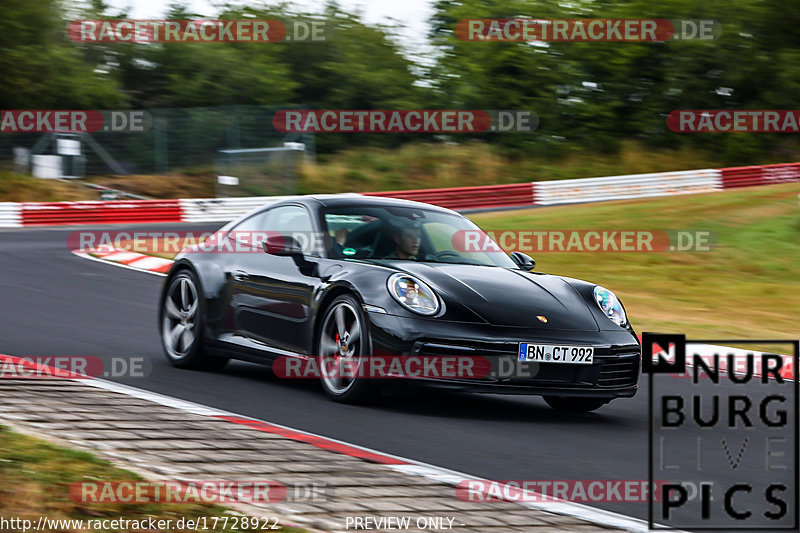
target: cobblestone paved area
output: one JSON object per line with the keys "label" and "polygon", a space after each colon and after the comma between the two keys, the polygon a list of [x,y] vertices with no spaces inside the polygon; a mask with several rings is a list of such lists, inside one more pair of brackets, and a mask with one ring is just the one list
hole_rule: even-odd
{"label": "cobblestone paved area", "polygon": [[[118,392],[97,388],[82,382],[62,379],[32,380],[2,379],[0,383],[0,422],[18,431],[72,447],[85,449],[152,480],[208,480],[277,481],[291,488],[313,485],[325,488],[306,501],[260,504],[236,504],[229,507],[253,516],[278,516],[281,523],[321,531],[354,531],[355,518],[409,517],[414,532],[418,518],[452,518],[453,531],[467,533],[476,532],[615,531],[609,528],[576,518],[531,508],[511,502],[477,503],[458,500],[454,485],[417,475],[402,472],[396,467],[353,457],[315,445],[202,414],[198,414]],[[395,531],[399,529],[377,528],[373,522],[369,531]]]}

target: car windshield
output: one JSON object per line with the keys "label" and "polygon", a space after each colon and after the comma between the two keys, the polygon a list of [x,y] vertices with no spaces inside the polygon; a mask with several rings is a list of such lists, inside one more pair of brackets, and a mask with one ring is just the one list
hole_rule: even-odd
{"label": "car windshield", "polygon": [[426,262],[468,264],[514,268],[516,264],[478,226],[463,216],[423,208],[399,207],[352,206],[328,209],[324,214],[324,219],[330,239],[329,253],[330,257],[346,259],[403,260]]}

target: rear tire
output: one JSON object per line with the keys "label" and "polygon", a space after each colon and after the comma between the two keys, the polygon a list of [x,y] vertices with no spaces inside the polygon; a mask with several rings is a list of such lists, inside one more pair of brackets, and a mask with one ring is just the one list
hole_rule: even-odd
{"label": "rear tire", "polygon": [[548,396],[544,396],[545,402],[552,408],[559,411],[570,412],[590,412],[598,409],[610,401],[603,398],[581,397],[570,397]]}
{"label": "rear tire", "polygon": [[160,306],[160,335],[167,360],[174,366],[179,368],[214,371],[223,369],[228,364],[229,359],[208,356],[204,346],[205,306],[197,278],[191,270],[181,270],[169,281]]}
{"label": "rear tire", "polygon": [[366,320],[360,304],[354,297],[346,294],[336,297],[328,307],[320,324],[318,334],[317,353],[323,389],[328,397],[337,402],[356,404],[373,402],[377,396],[377,388],[374,382],[366,378],[358,376],[359,372],[355,371],[356,375],[350,378],[340,374],[328,375],[323,369],[330,368],[341,369],[343,364],[348,363],[351,369],[363,368],[370,355],[371,343],[366,327]]}

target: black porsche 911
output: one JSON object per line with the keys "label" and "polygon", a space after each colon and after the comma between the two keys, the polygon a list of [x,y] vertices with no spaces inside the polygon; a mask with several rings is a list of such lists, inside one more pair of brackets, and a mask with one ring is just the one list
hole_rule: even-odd
{"label": "black porsche 911", "polygon": [[[507,254],[494,244],[468,251],[457,245],[459,232],[477,232],[488,239],[472,221],[451,210],[417,202],[355,195],[320,195],[291,198],[264,207],[224,226],[204,243],[193,245],[179,254],[166,279],[161,298],[159,325],[166,357],[177,368],[220,369],[232,358],[268,364],[319,361],[321,369],[366,364],[377,357],[422,358],[426,361],[467,358],[487,363],[483,372],[444,376],[436,372],[418,372],[405,382],[476,392],[542,395],[549,405],[560,410],[591,411],[618,397],[631,397],[637,392],[641,355],[640,345],[621,303],[611,291],[590,282],[532,271],[535,261],[518,251]],[[319,376],[325,392],[336,401],[363,402],[380,389],[381,383],[373,374],[322,372]]]}

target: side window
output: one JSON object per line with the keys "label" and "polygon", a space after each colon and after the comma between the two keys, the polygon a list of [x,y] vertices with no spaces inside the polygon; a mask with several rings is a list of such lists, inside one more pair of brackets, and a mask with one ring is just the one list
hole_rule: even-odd
{"label": "side window", "polygon": [[304,208],[297,206],[283,206],[266,211],[267,217],[264,229],[285,234],[291,234],[295,232],[310,232],[312,228],[310,217]]}
{"label": "side window", "polygon": [[313,230],[311,219],[306,209],[298,206],[282,206],[267,211],[263,229],[270,233],[278,233],[282,235],[294,237],[301,246],[305,254],[312,255],[316,255],[317,245]]}
{"label": "side window", "polygon": [[366,245],[374,241],[374,233],[365,233],[366,226],[377,221],[379,226],[379,219],[373,216],[365,214],[353,214],[325,213],[325,222],[328,230],[327,241],[330,257],[339,258],[346,257],[365,257],[367,252],[372,251],[366,249]]}
{"label": "side window", "polygon": [[234,232],[248,232],[265,231],[265,220],[269,211],[262,211],[249,217],[236,226],[231,230]]}
{"label": "side window", "polygon": [[228,234],[228,238],[238,242],[240,245],[251,246],[255,243],[266,239],[265,226],[265,220],[269,211],[262,211],[247,218],[234,227]]}

